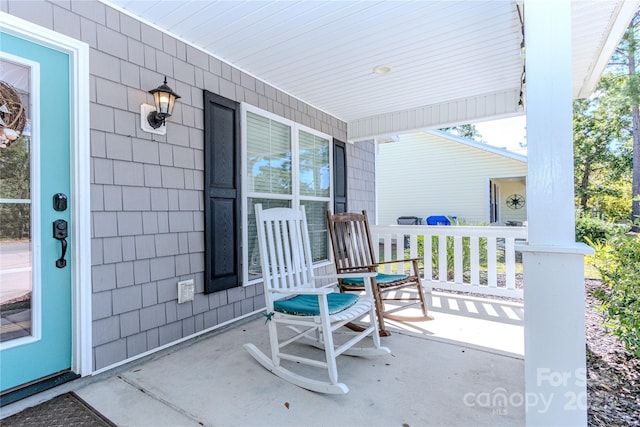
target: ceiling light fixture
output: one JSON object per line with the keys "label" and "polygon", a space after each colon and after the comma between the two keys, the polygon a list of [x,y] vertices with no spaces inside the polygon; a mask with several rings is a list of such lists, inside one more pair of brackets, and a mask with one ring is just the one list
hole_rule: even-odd
{"label": "ceiling light fixture", "polygon": [[373,73],[381,75],[388,74],[392,72],[394,68],[390,65],[380,65],[373,68]]}

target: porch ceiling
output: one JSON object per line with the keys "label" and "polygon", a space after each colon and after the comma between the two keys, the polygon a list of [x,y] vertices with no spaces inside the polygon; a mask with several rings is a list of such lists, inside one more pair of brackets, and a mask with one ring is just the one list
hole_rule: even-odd
{"label": "porch ceiling", "polygon": [[[349,123],[350,136],[361,137],[413,128],[425,128],[519,114],[517,107],[523,63],[520,52],[521,28],[515,1],[247,1],[229,1],[103,0],[107,4],[115,6],[241,69],[289,94]],[[573,1],[573,92],[576,97],[586,96],[591,92],[637,5],[638,0]],[[429,114],[429,120],[410,121],[380,128],[380,124],[416,114]],[[374,67],[388,65],[394,69],[389,74],[375,74]]]}

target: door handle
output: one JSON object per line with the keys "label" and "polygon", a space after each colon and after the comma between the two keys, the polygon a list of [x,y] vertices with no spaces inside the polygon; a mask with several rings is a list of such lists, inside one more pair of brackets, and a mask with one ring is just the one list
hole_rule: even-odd
{"label": "door handle", "polygon": [[56,268],[64,268],[66,265],[66,261],[65,257],[67,249],[67,243],[66,239],[68,235],[68,225],[66,220],[59,219],[53,222],[53,238],[61,242],[62,252],[60,258],[56,260]]}

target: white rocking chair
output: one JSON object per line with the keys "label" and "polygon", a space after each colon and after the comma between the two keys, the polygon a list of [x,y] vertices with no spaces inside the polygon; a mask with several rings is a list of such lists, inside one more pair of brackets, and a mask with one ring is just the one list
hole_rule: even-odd
{"label": "white rocking chair", "polygon": [[[371,280],[365,280],[366,294],[362,296],[350,293],[333,292],[332,285],[315,287],[313,268],[305,211],[302,205],[299,210],[288,208],[276,208],[264,210],[259,203],[255,209],[264,285],[267,319],[271,351],[270,358],[252,344],[244,344],[245,349],[266,369],[285,380],[300,387],[322,393],[345,394],[350,389],[344,384],[338,382],[336,357],[342,354],[357,356],[375,356],[389,354],[389,349],[381,346],[377,327]],[[282,359],[328,370],[329,381],[323,381],[295,373],[281,365]],[[284,348],[301,339],[306,343],[325,351],[325,361],[284,352]],[[348,323],[360,320],[369,315],[368,326],[361,331],[354,331],[344,326]],[[281,340],[278,336],[279,324],[286,325],[295,335]],[[373,346],[353,346],[368,336],[372,336]],[[346,274],[347,276],[372,278],[376,273]]]}

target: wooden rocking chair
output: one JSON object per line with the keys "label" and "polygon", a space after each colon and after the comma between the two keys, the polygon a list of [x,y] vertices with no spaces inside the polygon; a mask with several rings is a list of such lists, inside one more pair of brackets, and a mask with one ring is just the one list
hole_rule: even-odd
{"label": "wooden rocking chair", "polygon": [[[300,209],[282,208],[262,209],[262,204],[255,207],[266,304],[266,313],[271,351],[270,358],[252,344],[244,344],[245,349],[266,369],[285,380],[300,387],[318,392],[340,394],[348,393],[348,386],[338,382],[336,357],[342,354],[357,356],[374,356],[388,354],[390,349],[381,346],[375,319],[375,307],[370,280],[364,279],[366,292],[363,296],[334,292],[333,285],[315,287],[313,267],[304,205]],[[323,381],[300,375],[282,366],[283,360],[327,369],[329,381]],[[301,348],[294,345],[285,353],[284,348],[299,340],[324,350],[324,361],[319,358],[303,357],[300,352]],[[360,331],[354,331],[343,326],[362,319],[369,316],[369,324]],[[353,346],[370,335],[373,339],[373,346]],[[279,339],[279,325],[288,325],[287,337]],[[365,273],[348,275],[352,277],[371,278],[376,275]],[[298,348],[298,355],[291,352]]]}
{"label": "wooden rocking chair", "polygon": [[[377,273],[373,280],[373,287],[380,336],[387,336],[391,334],[385,327],[383,318],[387,318],[400,321],[421,321],[434,319],[427,312],[424,293],[418,269],[417,258],[379,262],[375,254],[366,212],[358,213],[343,213],[333,214],[327,210],[328,224],[331,238],[335,264],[338,275],[348,273],[371,272]],[[389,300],[414,301],[419,301],[423,316],[400,316],[385,312],[384,302]],[[383,264],[397,263],[402,261],[409,262],[411,266],[410,274],[390,274],[378,273],[378,265]],[[360,292],[364,291],[364,281],[360,278],[340,278],[339,283],[341,292],[351,291]],[[406,287],[415,287],[417,291],[417,296],[397,297],[386,297],[387,293],[401,289]]]}

